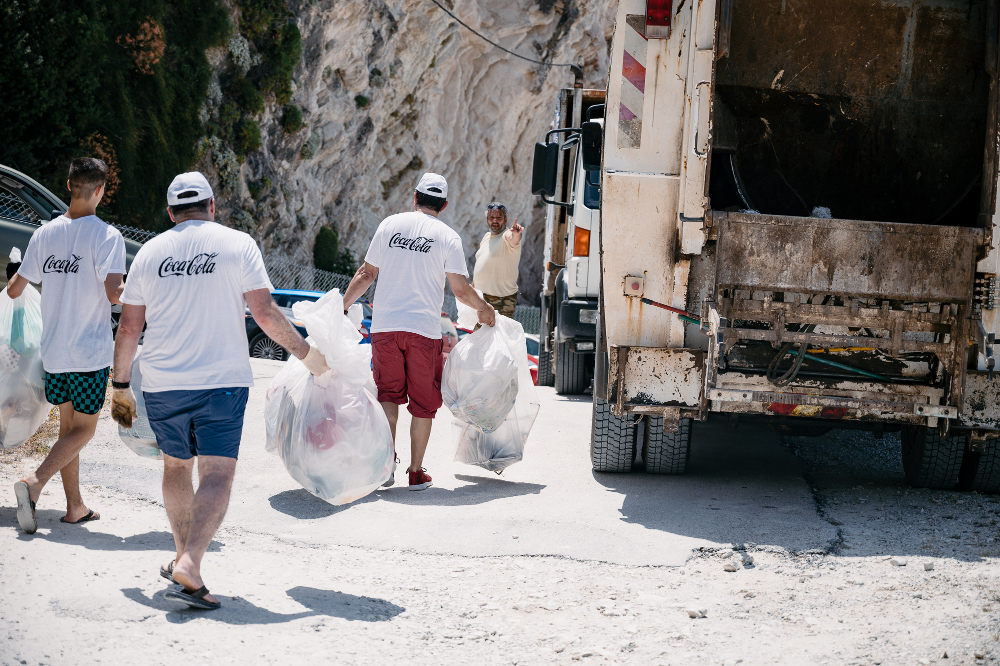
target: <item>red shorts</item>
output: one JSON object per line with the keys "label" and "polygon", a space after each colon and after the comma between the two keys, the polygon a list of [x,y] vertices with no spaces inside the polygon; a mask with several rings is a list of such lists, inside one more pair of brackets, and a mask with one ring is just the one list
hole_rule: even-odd
{"label": "red shorts", "polygon": [[441,385],[443,365],[443,339],[431,339],[414,333],[397,331],[372,333],[373,372],[380,402],[389,402],[397,404],[406,404],[409,397],[408,411],[415,417],[434,419],[437,410],[442,406]]}

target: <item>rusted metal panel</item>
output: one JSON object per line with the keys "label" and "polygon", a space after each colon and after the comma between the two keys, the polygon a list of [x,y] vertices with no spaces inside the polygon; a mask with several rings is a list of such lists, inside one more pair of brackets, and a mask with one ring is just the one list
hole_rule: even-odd
{"label": "rusted metal panel", "polygon": [[704,353],[700,350],[639,347],[611,347],[611,367],[615,369],[624,368],[618,379],[618,402],[627,408],[642,405],[662,405],[695,407],[699,404],[704,364]]}
{"label": "rusted metal panel", "polygon": [[982,428],[1000,430],[1000,378],[996,377],[990,382],[987,372],[968,372],[965,379],[965,389],[960,420],[960,426]]}
{"label": "rusted metal panel", "polygon": [[983,238],[982,229],[738,213],[715,213],[713,222],[719,227],[717,282],[719,288],[744,287],[765,291],[827,294],[922,302],[967,303],[972,290],[976,251]]}
{"label": "rusted metal panel", "polygon": [[643,305],[638,299],[625,297],[622,284],[626,276],[644,276],[644,292],[648,298],[682,308],[686,292],[686,270],[679,271],[676,256],[677,229],[676,218],[679,184],[678,178],[651,174],[608,172],[604,176],[602,197],[601,243],[606,334],[610,345],[680,347],[683,343],[683,324],[673,315],[661,309]]}

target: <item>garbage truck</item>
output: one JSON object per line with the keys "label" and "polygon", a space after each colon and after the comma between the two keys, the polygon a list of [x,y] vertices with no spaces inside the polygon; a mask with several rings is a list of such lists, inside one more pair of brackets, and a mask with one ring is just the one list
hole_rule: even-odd
{"label": "garbage truck", "polygon": [[600,169],[599,303],[595,334],[592,464],[596,471],[683,474],[691,448],[693,422],[721,418],[734,426],[760,418],[786,434],[817,435],[837,427],[899,433],[904,474],[914,487],[1000,492],[1000,379],[995,377],[998,187],[1000,18],[999,0],[621,0],[617,11],[603,123],[578,115],[579,125],[536,144],[533,187],[548,195],[554,158],[579,150],[583,170]]}

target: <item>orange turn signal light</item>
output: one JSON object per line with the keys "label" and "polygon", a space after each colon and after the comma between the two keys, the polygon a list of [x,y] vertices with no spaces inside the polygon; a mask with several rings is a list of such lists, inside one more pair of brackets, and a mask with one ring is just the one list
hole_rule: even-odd
{"label": "orange turn signal light", "polygon": [[576,226],[574,232],[573,256],[578,257],[582,257],[589,256],[590,236],[590,230]]}

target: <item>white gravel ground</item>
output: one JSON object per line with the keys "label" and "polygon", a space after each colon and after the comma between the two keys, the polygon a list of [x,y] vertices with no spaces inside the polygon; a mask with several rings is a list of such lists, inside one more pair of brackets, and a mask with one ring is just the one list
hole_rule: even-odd
{"label": "white gravel ground", "polygon": [[[525,460],[500,479],[431,456],[439,495],[393,490],[366,503],[326,510],[295,488],[279,464],[241,459],[232,511],[205,561],[204,576],[225,606],[211,614],[184,609],[162,597],[168,585],[156,571],[171,558],[172,541],[152,473],[104,440],[85,452],[85,497],[105,517],[85,526],[61,525],[58,477],[47,490],[39,509],[40,531],[32,538],[17,530],[11,485],[33,461],[0,462],[0,664],[169,664],[264,663],[299,664],[791,664],[996,664],[1000,653],[1000,499],[976,494],[912,490],[903,485],[896,438],[842,432],[815,439],[780,438],[766,429],[742,428],[727,440],[711,429],[697,430],[691,472],[681,479],[590,474],[585,445],[587,404],[561,403],[545,388],[543,414]],[[560,528],[579,537],[544,538]],[[588,520],[601,527],[599,541],[588,531]]]}

